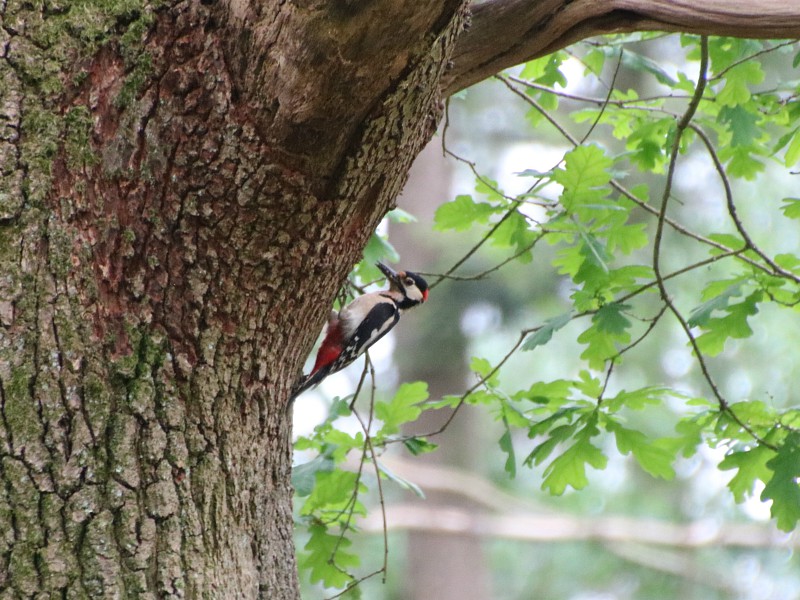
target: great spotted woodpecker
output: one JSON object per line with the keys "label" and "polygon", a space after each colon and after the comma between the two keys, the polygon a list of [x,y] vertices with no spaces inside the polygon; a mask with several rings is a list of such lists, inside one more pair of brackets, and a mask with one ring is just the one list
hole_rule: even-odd
{"label": "great spotted woodpecker", "polygon": [[396,272],[387,266],[379,262],[377,266],[387,278],[389,285],[388,290],[365,294],[357,298],[338,312],[333,311],[330,316],[325,337],[317,354],[314,366],[310,373],[300,378],[293,388],[292,399],[317,384],[329,375],[344,369],[395,326],[403,312],[427,300],[428,296],[428,284],[420,275],[409,271]]}

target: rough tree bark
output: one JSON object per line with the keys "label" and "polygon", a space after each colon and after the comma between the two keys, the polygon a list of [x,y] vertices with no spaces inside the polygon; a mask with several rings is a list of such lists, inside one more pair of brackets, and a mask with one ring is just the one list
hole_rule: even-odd
{"label": "rough tree bark", "polygon": [[[439,121],[443,85],[451,92],[503,66],[592,33],[640,27],[676,29],[684,22],[669,20],[670,8],[690,10],[678,2],[638,2],[660,7],[635,18],[637,2],[489,2],[476,6],[473,33],[461,34],[468,10],[462,0],[279,2],[248,0],[97,0],[1,0],[0,5],[0,545],[0,597],[75,597],[176,596],[297,598],[292,539],[288,390],[324,319],[327,304],[403,184],[408,167]],[[759,30],[757,21],[735,34],[796,36],[798,17],[771,0],[754,12],[777,15],[776,24]],[[735,6],[759,4],[715,2],[706,27],[722,31]],[[501,40],[492,32],[523,6],[527,28]],[[509,52],[507,40],[526,49]]]}

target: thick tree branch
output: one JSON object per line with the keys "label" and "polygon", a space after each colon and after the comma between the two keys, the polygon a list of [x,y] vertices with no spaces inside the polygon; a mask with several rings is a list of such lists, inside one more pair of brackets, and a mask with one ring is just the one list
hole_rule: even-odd
{"label": "thick tree branch", "polygon": [[453,57],[454,69],[444,77],[443,88],[448,95],[493,75],[503,69],[562,48],[574,42],[594,35],[635,31],[677,31],[700,34],[758,38],[800,38],[800,5],[782,0],[709,0],[705,2],[685,0],[489,0],[475,5],[472,10],[472,27],[460,37]]}
{"label": "thick tree branch", "polygon": [[[218,12],[226,27],[225,46],[226,62],[233,76],[236,95],[244,99],[261,132],[281,154],[284,163],[301,172],[310,172],[323,183],[326,177],[335,180],[340,173],[342,156],[361,146],[365,124],[385,111],[384,102],[409,82],[410,75],[422,66],[422,58],[442,51],[437,41],[463,6],[465,0],[424,0],[412,3],[404,0],[381,0],[373,2],[341,2],[297,3],[224,0]],[[412,103],[428,88],[421,81],[408,95],[407,102]]]}

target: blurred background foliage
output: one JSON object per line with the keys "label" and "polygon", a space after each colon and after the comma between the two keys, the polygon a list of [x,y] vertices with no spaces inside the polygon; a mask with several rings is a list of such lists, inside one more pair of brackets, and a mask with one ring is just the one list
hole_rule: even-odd
{"label": "blurred background foliage", "polygon": [[[369,369],[358,363],[295,401],[298,546],[305,598],[358,597],[373,599],[800,599],[800,563],[792,530],[800,513],[796,381],[800,251],[798,175],[800,136],[797,44],[671,35],[637,34],[590,40],[503,74],[450,98],[443,128],[419,158],[396,210],[376,233],[341,300],[379,279],[374,260],[396,260],[398,267],[422,272],[434,286],[429,303],[405,316],[394,332],[370,351]],[[676,126],[693,102],[704,52],[709,60],[704,93],[685,131]],[[669,183],[665,217],[677,226],[659,225],[659,212]],[[680,135],[674,175],[669,170],[676,133]],[[654,266],[654,242],[661,235],[658,264]]]}

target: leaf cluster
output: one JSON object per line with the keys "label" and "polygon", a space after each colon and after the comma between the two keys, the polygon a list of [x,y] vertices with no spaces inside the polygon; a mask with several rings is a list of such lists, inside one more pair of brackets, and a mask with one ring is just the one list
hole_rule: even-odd
{"label": "leaf cluster", "polygon": [[[296,494],[302,501],[298,511],[297,525],[305,531],[307,540],[298,558],[299,568],[308,573],[309,581],[333,589],[347,588],[360,581],[353,572],[361,563],[360,556],[352,551],[352,536],[357,530],[355,519],[367,515],[362,499],[369,491],[367,472],[371,470],[376,490],[382,496],[381,480],[389,480],[400,487],[423,495],[418,487],[389,470],[379,459],[381,452],[388,444],[401,441],[413,455],[434,451],[436,446],[423,438],[399,436],[400,427],[419,418],[422,409],[419,405],[428,399],[427,385],[422,382],[402,385],[391,399],[375,401],[373,392],[369,415],[363,418],[354,407],[355,397],[335,399],[327,418],[308,435],[299,437],[295,443],[295,450],[314,457],[294,467],[292,479]],[[344,422],[355,420],[361,428],[356,434],[346,433]],[[385,565],[377,573],[385,571]]]}
{"label": "leaf cluster", "polygon": [[[403,438],[399,429],[426,410],[453,407],[453,418],[465,403],[486,407],[498,423],[505,471],[513,478],[521,467],[541,470],[541,488],[556,495],[586,487],[592,470],[604,470],[612,453],[628,456],[650,477],[672,479],[679,460],[694,455],[702,445],[725,450],[719,468],[733,473],[727,486],[738,503],[759,492],[781,529],[792,530],[800,517],[800,412],[791,398],[725,397],[716,365],[738,361],[740,370],[750,366],[738,351],[758,334],[763,314],[779,312],[795,328],[800,295],[800,256],[762,233],[742,216],[754,213],[744,183],[796,167],[800,157],[800,81],[775,81],[769,75],[771,63],[800,63],[800,55],[788,43],[679,36],[687,64],[670,73],[631,44],[655,38],[636,34],[592,42],[527,63],[519,74],[499,75],[511,101],[524,102],[532,136],[552,136],[568,147],[559,161],[547,169],[536,163],[516,175],[526,184],[523,192],[511,194],[469,159],[449,154],[469,167],[475,178],[474,193],[460,194],[437,209],[434,228],[444,236],[478,236],[470,249],[435,281],[482,279],[511,264],[551,270],[570,290],[560,309],[521,330],[516,342],[501,359],[474,358],[470,365],[477,382],[464,392],[429,401],[424,383],[404,384],[391,401],[377,403],[360,435],[343,434],[332,423],[348,413],[342,400],[334,404],[331,418],[297,446],[317,456],[295,471],[298,494],[305,499],[298,517],[311,527],[301,562],[314,580],[339,589],[353,582],[356,562],[344,541],[353,530],[352,515],[365,511],[357,496],[365,492],[363,464],[373,463],[378,480],[393,477],[380,467],[375,450],[400,440],[414,455],[435,448],[427,438]],[[626,391],[614,378],[625,369],[627,355],[677,331],[694,360],[691,379],[678,382],[667,377]],[[580,345],[580,369],[556,380],[528,381],[516,392],[501,382],[509,359],[535,361],[568,334]],[[692,211],[700,199],[680,194],[676,165],[702,160],[714,177],[711,199],[724,215],[723,221],[707,222]],[[800,218],[800,200],[761,185],[757,202],[770,219],[790,221]],[[384,237],[374,236],[353,281],[369,282],[374,259],[394,256]],[[577,61],[602,93],[583,95],[568,92],[567,65]],[[653,410],[671,419],[656,432],[636,416]],[[619,73],[644,78],[648,92],[618,87]],[[341,471],[346,455],[361,455],[359,470]],[[496,266],[470,271],[470,259],[478,254]],[[568,117],[557,108],[569,105]]]}

